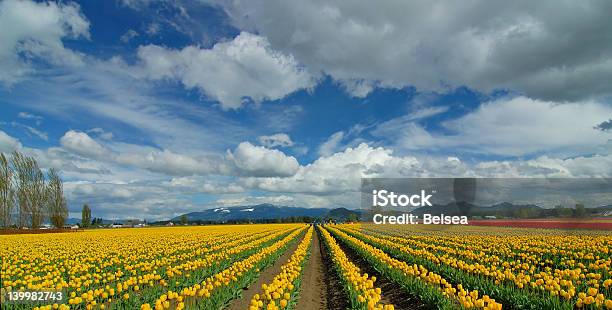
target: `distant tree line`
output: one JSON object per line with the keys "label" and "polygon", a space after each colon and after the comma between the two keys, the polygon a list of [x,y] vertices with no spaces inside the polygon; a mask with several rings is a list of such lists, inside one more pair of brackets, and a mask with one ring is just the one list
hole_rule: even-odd
{"label": "distant tree line", "polygon": [[[281,218],[259,219],[237,219],[221,221],[215,220],[189,220],[186,215],[182,215],[179,219],[178,223],[185,225],[201,225],[234,224],[260,224],[283,223],[311,223],[318,219],[313,217],[305,216],[294,216]],[[159,221],[150,223],[152,225],[165,225],[173,221]]]}
{"label": "distant tree line", "polygon": [[512,216],[516,218],[544,218],[548,217],[571,218],[584,218],[595,214],[601,211],[599,208],[592,208],[588,209],[582,204],[576,204],[574,208],[558,205],[551,209],[521,208],[513,212]]}
{"label": "distant tree line", "polygon": [[12,227],[22,227],[39,228],[47,218],[53,226],[60,228],[64,226],[68,213],[67,202],[63,195],[63,183],[57,170],[53,168],[47,170],[46,176],[34,158],[15,151],[10,156],[0,153],[0,225],[5,228]]}
{"label": "distant tree line", "polygon": [[536,218],[583,218],[595,216],[606,211],[604,207],[586,208],[584,204],[579,203],[572,207],[567,207],[560,205],[558,205],[553,208],[543,208],[532,206],[516,206],[513,208],[508,208],[507,210],[493,211],[488,211],[484,208],[471,212],[467,215],[474,216],[495,216],[498,218],[517,218],[521,219]]}
{"label": "distant tree line", "polygon": [[98,227],[103,226],[103,219],[101,218],[92,218],[92,211],[90,207],[86,202],[82,207],[81,212],[81,221],[79,225],[79,226],[83,228],[92,227]]}

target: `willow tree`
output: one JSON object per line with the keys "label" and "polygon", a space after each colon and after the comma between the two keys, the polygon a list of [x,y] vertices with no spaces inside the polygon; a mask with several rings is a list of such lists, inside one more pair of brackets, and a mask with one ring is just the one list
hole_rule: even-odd
{"label": "willow tree", "polygon": [[28,157],[29,166],[33,177],[32,178],[30,198],[30,215],[31,227],[35,229],[40,227],[44,221],[45,209],[47,201],[47,187],[45,177],[36,160],[32,157]]}
{"label": "willow tree", "polygon": [[88,204],[84,204],[82,208],[82,212],[81,227],[89,227],[92,223],[91,214],[91,210]]}
{"label": "willow tree", "polygon": [[14,207],[15,201],[15,190],[13,184],[13,172],[10,165],[7,157],[2,153],[0,153],[0,225],[6,228],[11,225],[12,217],[12,212]]}
{"label": "willow tree", "polygon": [[52,167],[48,172],[48,183],[46,196],[47,200],[47,212],[52,225],[58,228],[62,228],[64,225],[68,216],[68,212],[66,200],[63,195],[63,184],[61,179],[57,171]]}
{"label": "willow tree", "polygon": [[45,205],[47,201],[47,193],[45,177],[36,160],[32,157],[25,156],[16,151],[11,156],[12,165],[16,174],[17,198],[19,210],[19,227],[25,226],[29,223],[33,229],[40,227],[44,219],[45,211]]}
{"label": "willow tree", "polygon": [[18,218],[16,223],[19,228],[27,226],[30,210],[30,192],[29,190],[31,182],[31,175],[26,156],[17,151],[13,151],[11,158],[11,163],[15,176],[16,186],[15,195],[17,200],[18,212]]}

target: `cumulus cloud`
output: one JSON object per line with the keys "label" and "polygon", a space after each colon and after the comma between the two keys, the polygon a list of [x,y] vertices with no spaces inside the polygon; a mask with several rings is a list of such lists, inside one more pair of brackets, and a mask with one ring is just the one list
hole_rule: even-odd
{"label": "cumulus cloud", "polygon": [[[376,147],[363,143],[353,148],[348,148],[318,159],[307,165],[299,165],[295,159],[281,152],[245,142],[239,145],[223,159],[227,169],[220,169],[201,160],[196,156],[189,156],[151,147],[113,142],[99,142],[81,132],[68,132],[61,148],[33,149],[22,146],[18,140],[0,131],[0,150],[7,152],[17,148],[28,154],[36,157],[43,168],[50,167],[60,168],[71,181],[65,183],[66,194],[71,206],[71,212],[78,213],[81,203],[86,202],[96,206],[97,216],[125,218],[145,213],[150,220],[168,218],[207,206],[194,206],[188,196],[199,193],[218,195],[210,206],[221,205],[251,204],[267,202],[310,207],[359,206],[358,190],[363,177],[612,177],[612,155],[607,154],[564,158],[542,156],[527,160],[465,162],[457,157],[415,156],[397,155],[390,148]],[[89,156],[99,156],[99,152],[81,153],[83,147],[97,148],[90,139],[112,154],[98,159],[82,158]],[[264,191],[262,195],[255,196],[243,194],[253,190]],[[109,166],[113,171],[105,170],[105,165]]]}
{"label": "cumulus cloud", "polygon": [[60,139],[60,143],[65,150],[80,156],[91,159],[138,168],[157,173],[172,176],[232,175],[263,177],[280,176],[284,177],[293,175],[300,165],[294,157],[285,155],[282,151],[253,145],[248,142],[240,143],[233,152],[229,150],[225,157],[205,154],[188,154],[178,153],[168,149],[162,149],[148,146],[107,141],[103,144],[97,141],[84,132],[70,130]]}
{"label": "cumulus cloud", "polygon": [[263,178],[246,180],[247,184],[267,191],[294,192],[319,193],[341,192],[358,188],[361,177],[373,176],[383,172],[382,170],[395,174],[397,166],[409,167],[418,161],[414,158],[409,157],[403,158],[392,157],[392,150],[381,148],[374,148],[364,143],[355,148],[350,148],[326,157],[321,157],[309,165],[301,166],[295,175],[289,178]]}
{"label": "cumulus cloud", "polygon": [[358,191],[361,183],[361,178],[394,177],[608,177],[612,176],[612,155],[581,156],[563,159],[543,156],[528,160],[498,161],[483,161],[475,163],[466,163],[455,157],[430,157],[402,156],[394,155],[391,149],[380,147],[374,147],[363,143],[354,148],[349,148],[327,157],[321,157],[309,165],[301,166],[295,175],[287,178],[270,177],[266,178],[245,178],[244,182],[247,186],[271,192],[277,192],[328,195],[337,195]]}
{"label": "cumulus cloud", "polygon": [[193,156],[177,153],[170,150],[157,148],[141,145],[118,143],[108,143],[104,145],[94,139],[84,132],[70,130],[60,139],[60,143],[63,148],[68,151],[83,157],[101,161],[135,167],[158,173],[169,175],[197,175],[215,173],[219,171],[218,165],[208,158],[201,156]]}
{"label": "cumulus cloud", "polygon": [[344,85],[348,93],[362,98],[375,87],[395,87],[414,86],[422,90],[445,90],[463,85],[485,92],[500,88],[507,88],[524,93],[533,98],[548,100],[579,100],[612,94],[612,44],[607,36],[612,30],[608,12],[612,10],[610,1],[568,2],[540,1],[536,3],[525,1],[476,1],[468,3],[449,1],[396,1],[381,3],[369,1],[313,1],[301,2],[283,1],[240,0],[236,1],[213,1],[223,6],[237,27],[258,33],[268,38],[273,48],[293,55],[312,70],[325,72]]}
{"label": "cumulus cloud", "polygon": [[5,153],[9,153],[22,148],[22,145],[19,140],[10,136],[3,131],[0,131],[0,152]]}
{"label": "cumulus cloud", "polygon": [[214,163],[204,158],[192,156],[176,153],[166,149],[162,150],[156,149],[150,149],[143,147],[142,149],[131,152],[126,152],[118,153],[114,159],[118,163],[137,167],[151,171],[171,175],[199,175],[217,172],[217,168]]}
{"label": "cumulus cloud", "polygon": [[293,145],[294,144],[290,137],[290,136],[285,133],[276,133],[278,134],[260,136],[256,139],[263,145],[269,148],[278,147],[288,147]]}
{"label": "cumulus cloud", "polygon": [[299,164],[295,157],[286,155],[281,151],[253,145],[248,142],[241,142],[233,152],[228,152],[227,158],[233,165],[239,175],[243,175],[261,177],[268,177],[272,176],[287,177],[295,174],[299,167]]}
{"label": "cumulus cloud", "polygon": [[60,139],[60,143],[62,147],[76,154],[97,159],[102,159],[111,157],[113,155],[111,151],[97,142],[84,132],[80,132],[72,130],[68,130]]}
{"label": "cumulus cloud", "polygon": [[0,3],[0,40],[0,82],[10,85],[18,81],[28,74],[34,71],[33,60],[41,60],[49,63],[63,65],[78,65],[82,63],[82,56],[78,53],[66,48],[63,43],[63,39],[89,38],[89,22],[81,13],[80,8],[77,4],[70,2],[66,3],[46,2],[39,3],[32,1],[5,0]]}
{"label": "cumulus cloud", "polygon": [[131,219],[135,218],[151,220],[168,219],[183,213],[192,211],[197,207],[189,200],[176,194],[177,189],[162,186],[153,182],[131,182],[125,183],[109,182],[67,181],[64,185],[65,194],[69,203],[70,217],[78,217],[83,202],[87,202],[92,208],[92,216],[108,219]]}
{"label": "cumulus cloud", "polygon": [[612,107],[594,102],[572,103],[561,104],[522,97],[506,98],[482,104],[475,110],[459,118],[441,123],[448,133],[442,134],[428,131],[408,117],[397,118],[378,125],[372,132],[374,136],[391,141],[396,146],[408,151],[442,149],[459,149],[466,152],[492,154],[507,156],[520,156],[554,151],[558,153],[582,154],[587,150],[606,144],[612,137],[609,132],[594,129],[593,127],[605,121],[612,113]]}
{"label": "cumulus cloud", "polygon": [[174,50],[154,45],[141,46],[138,50],[142,74],[149,79],[164,79],[180,81],[186,88],[197,88],[209,97],[220,102],[222,109],[233,109],[240,108],[247,98],[255,102],[280,99],[291,93],[301,89],[307,89],[314,86],[315,80],[292,56],[273,50],[266,38],[245,32],[243,32],[231,41],[217,43],[210,49],[204,49],[197,46],[189,46],[179,50]]}

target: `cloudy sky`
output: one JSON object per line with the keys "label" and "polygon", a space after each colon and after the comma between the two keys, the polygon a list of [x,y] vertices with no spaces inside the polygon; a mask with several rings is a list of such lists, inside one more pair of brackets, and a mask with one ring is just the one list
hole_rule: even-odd
{"label": "cloudy sky", "polygon": [[306,207],[359,207],[358,187],[361,177],[481,176],[486,177],[612,177],[612,1],[567,2],[551,1],[385,1],[204,1],[121,0],[70,2],[0,1],[0,152],[18,150],[37,157],[42,167],[61,169],[72,216],[77,217],[82,203],[90,203],[94,215],[109,218],[134,218],[161,219],[214,206],[243,205],[265,202]]}

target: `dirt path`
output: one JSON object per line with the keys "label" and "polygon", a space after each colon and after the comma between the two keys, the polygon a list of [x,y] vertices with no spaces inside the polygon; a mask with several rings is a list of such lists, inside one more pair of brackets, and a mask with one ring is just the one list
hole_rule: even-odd
{"label": "dirt path", "polygon": [[299,299],[296,305],[296,310],[327,310],[327,294],[328,288],[327,283],[327,274],[321,251],[321,246],[318,235],[315,231],[311,245],[311,252],[309,260],[304,270],[299,295]]}
{"label": "dirt path", "polygon": [[275,276],[280,273],[282,265],[286,263],[297,248],[302,239],[300,238],[289,247],[282,256],[279,257],[273,265],[261,271],[258,279],[247,288],[242,291],[242,297],[233,300],[225,309],[230,310],[244,310],[249,308],[251,300],[256,293],[260,292],[262,285],[272,282]]}

